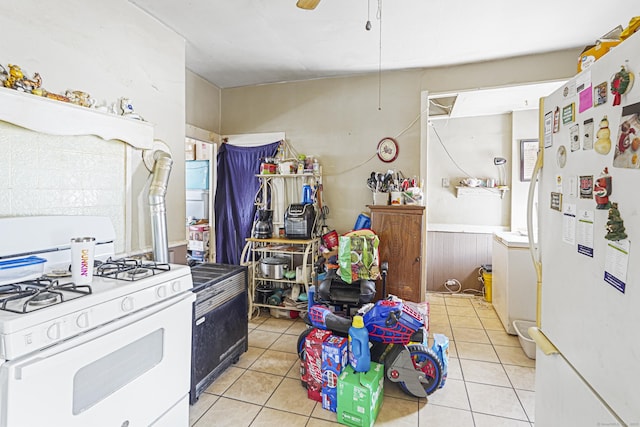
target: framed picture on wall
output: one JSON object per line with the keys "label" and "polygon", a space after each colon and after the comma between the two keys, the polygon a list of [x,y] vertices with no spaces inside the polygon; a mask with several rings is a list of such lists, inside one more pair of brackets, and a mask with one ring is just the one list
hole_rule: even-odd
{"label": "framed picture on wall", "polygon": [[537,157],[539,147],[539,143],[538,139],[524,139],[520,141],[520,181],[525,182],[531,180]]}

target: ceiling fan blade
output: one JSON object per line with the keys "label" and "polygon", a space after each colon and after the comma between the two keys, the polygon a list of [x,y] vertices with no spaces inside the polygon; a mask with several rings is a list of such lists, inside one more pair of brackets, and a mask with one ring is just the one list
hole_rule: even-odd
{"label": "ceiling fan blade", "polygon": [[298,0],[296,4],[298,8],[309,10],[312,10],[316,8],[320,1],[321,0]]}

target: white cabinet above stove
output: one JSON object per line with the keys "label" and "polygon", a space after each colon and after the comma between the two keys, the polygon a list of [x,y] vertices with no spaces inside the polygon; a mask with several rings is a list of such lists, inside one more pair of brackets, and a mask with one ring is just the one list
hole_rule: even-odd
{"label": "white cabinet above stove", "polygon": [[41,97],[31,94],[0,87],[0,120],[34,131],[54,135],[95,135],[107,140],[120,140],[138,149],[152,149],[154,133],[153,126],[147,122],[127,118],[64,102]]}

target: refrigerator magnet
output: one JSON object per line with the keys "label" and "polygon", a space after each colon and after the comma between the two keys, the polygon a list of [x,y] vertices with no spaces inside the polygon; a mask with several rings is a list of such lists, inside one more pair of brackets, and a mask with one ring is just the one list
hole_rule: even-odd
{"label": "refrigerator magnet", "polygon": [[567,124],[572,122],[575,121],[575,103],[572,103],[562,108],[562,120],[563,124]]}
{"label": "refrigerator magnet", "polygon": [[559,132],[560,126],[560,108],[556,107],[554,111],[553,118],[553,133],[555,133]]}
{"label": "refrigerator magnet", "polygon": [[594,87],[594,106],[598,106],[601,105],[606,104],[607,100],[608,92],[607,94],[608,84],[606,81],[599,84]]}
{"label": "refrigerator magnet", "polygon": [[593,117],[584,121],[583,126],[583,147],[582,145],[583,150],[593,150],[593,142],[594,124]]}
{"label": "refrigerator magnet", "polygon": [[571,150],[572,152],[580,150],[581,146],[580,142],[579,129],[579,124],[576,123],[570,127],[570,144]]}
{"label": "refrigerator magnet", "polygon": [[564,168],[566,164],[567,158],[567,153],[566,149],[564,145],[560,145],[558,148],[556,157],[557,163],[560,168]]}
{"label": "refrigerator magnet", "polygon": [[597,139],[594,145],[595,151],[600,154],[604,155],[608,154],[611,148],[611,142],[610,135],[609,122],[606,115],[601,119],[599,125],[599,129],[596,134]]}
{"label": "refrigerator magnet", "polygon": [[613,101],[613,106],[616,106],[620,104],[622,95],[628,93],[633,85],[634,79],[633,73],[629,72],[626,67],[622,65],[620,70],[613,77],[611,83],[611,92],[614,96]]}
{"label": "refrigerator magnet", "polygon": [[610,208],[611,206],[609,199],[612,191],[612,178],[608,173],[608,169],[609,168],[605,167],[602,172],[600,177],[595,181],[593,194],[594,193],[596,204],[597,202],[596,209],[600,209],[602,210]]}
{"label": "refrigerator magnet", "polygon": [[550,205],[551,209],[558,211],[562,211],[562,193],[552,192],[551,191]]}
{"label": "refrigerator magnet", "polygon": [[580,188],[580,199],[593,199],[593,174],[588,176],[579,176]]}
{"label": "refrigerator magnet", "polygon": [[568,189],[567,193],[568,197],[572,197],[573,198],[577,197],[578,191],[578,177],[574,176],[571,176],[566,179],[567,183],[567,189]]}
{"label": "refrigerator magnet", "polygon": [[606,228],[608,233],[605,235],[605,239],[613,241],[619,241],[627,238],[628,237],[625,230],[624,222],[621,217],[617,202],[612,202],[608,212],[608,218]]}
{"label": "refrigerator magnet", "polygon": [[554,112],[546,112],[544,118],[544,147],[547,148],[551,147],[553,144],[553,122]]}
{"label": "refrigerator magnet", "polygon": [[627,105],[622,108],[622,117],[618,132],[615,148],[613,166],[623,168],[640,169],[640,103],[636,103]]}
{"label": "refrigerator magnet", "polygon": [[559,193],[563,193],[563,176],[558,174],[557,176],[556,174],[556,181],[555,179],[556,185],[556,191]]}

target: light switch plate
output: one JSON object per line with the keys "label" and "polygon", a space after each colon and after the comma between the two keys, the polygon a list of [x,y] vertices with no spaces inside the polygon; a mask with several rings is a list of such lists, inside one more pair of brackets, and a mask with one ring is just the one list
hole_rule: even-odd
{"label": "light switch plate", "polygon": [[449,178],[445,178],[447,177],[443,178],[442,179],[442,187],[446,187],[445,188],[450,186],[450,183]]}

